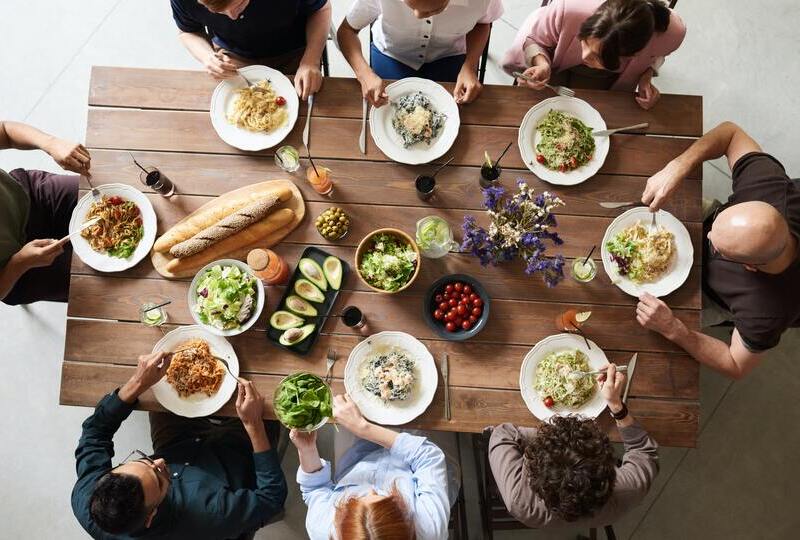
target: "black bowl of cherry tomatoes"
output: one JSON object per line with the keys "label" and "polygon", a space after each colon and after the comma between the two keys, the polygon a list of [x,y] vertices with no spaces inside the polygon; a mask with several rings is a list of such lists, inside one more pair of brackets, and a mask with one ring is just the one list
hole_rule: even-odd
{"label": "black bowl of cherry tomatoes", "polygon": [[467,275],[455,274],[443,277],[436,281],[427,292],[424,301],[423,315],[426,322],[438,335],[445,339],[455,341],[461,341],[469,339],[481,331],[488,320],[490,304],[488,293],[478,281]]}

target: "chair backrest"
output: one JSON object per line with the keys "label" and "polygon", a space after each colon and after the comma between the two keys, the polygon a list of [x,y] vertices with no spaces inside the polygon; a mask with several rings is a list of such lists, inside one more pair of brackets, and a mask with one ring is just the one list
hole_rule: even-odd
{"label": "chair backrest", "polygon": [[[670,0],[668,6],[671,10],[674,8],[677,2],[677,0]],[[541,4],[541,8],[549,4],[549,0],[542,0]]]}

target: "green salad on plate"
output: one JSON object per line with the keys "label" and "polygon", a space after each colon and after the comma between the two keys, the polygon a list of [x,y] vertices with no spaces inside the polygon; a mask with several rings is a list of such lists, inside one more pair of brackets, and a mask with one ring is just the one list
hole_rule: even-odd
{"label": "green salad on plate", "polygon": [[252,314],[256,305],[257,296],[256,280],[252,275],[236,266],[215,265],[205,271],[198,281],[196,289],[196,302],[194,309],[201,322],[221,330],[238,329]]}
{"label": "green salad on plate", "polygon": [[325,419],[333,417],[331,391],[320,377],[309,373],[301,372],[289,376],[280,383],[275,392],[273,402],[275,413],[280,422],[289,428],[296,428],[301,430],[310,431],[320,426]]}

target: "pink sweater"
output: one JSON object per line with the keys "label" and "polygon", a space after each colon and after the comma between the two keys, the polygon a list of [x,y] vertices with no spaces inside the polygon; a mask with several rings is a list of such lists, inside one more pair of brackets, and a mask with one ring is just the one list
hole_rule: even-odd
{"label": "pink sweater", "polygon": [[[511,47],[504,56],[502,64],[504,70],[510,74],[514,71],[523,71],[531,65],[532,58],[539,53],[546,55],[550,60],[552,72],[556,73],[582,64],[581,44],[578,38],[581,25],[605,0],[552,0],[547,6],[539,8],[529,15],[519,30]],[[625,64],[623,60],[619,77],[613,86],[613,90],[634,90],[641,76],[648,67],[659,68],[665,57],[679,47],[685,36],[686,28],[680,17],[673,10],[667,31],[660,33],[655,33],[646,47]]]}

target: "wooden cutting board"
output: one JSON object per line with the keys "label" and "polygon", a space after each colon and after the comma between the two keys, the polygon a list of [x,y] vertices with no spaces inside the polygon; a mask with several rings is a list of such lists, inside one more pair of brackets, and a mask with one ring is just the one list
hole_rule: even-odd
{"label": "wooden cutting board", "polygon": [[164,277],[170,279],[191,277],[205,265],[222,258],[238,259],[244,261],[250,250],[257,248],[267,248],[276,245],[295,229],[302,220],[305,214],[305,205],[301,192],[291,180],[272,180],[243,187],[224,194],[207,203],[182,219],[178,224],[182,223],[191,217],[209,206],[227,198],[233,198],[241,195],[259,191],[272,186],[277,187],[283,185],[288,186],[292,192],[292,197],[288,200],[275,207],[275,210],[286,208],[294,210],[294,218],[289,224],[258,241],[222,256],[218,256],[208,260],[200,259],[197,264],[175,273],[167,272],[166,265],[174,258],[168,253],[161,253],[151,250],[151,261],[156,271]]}

